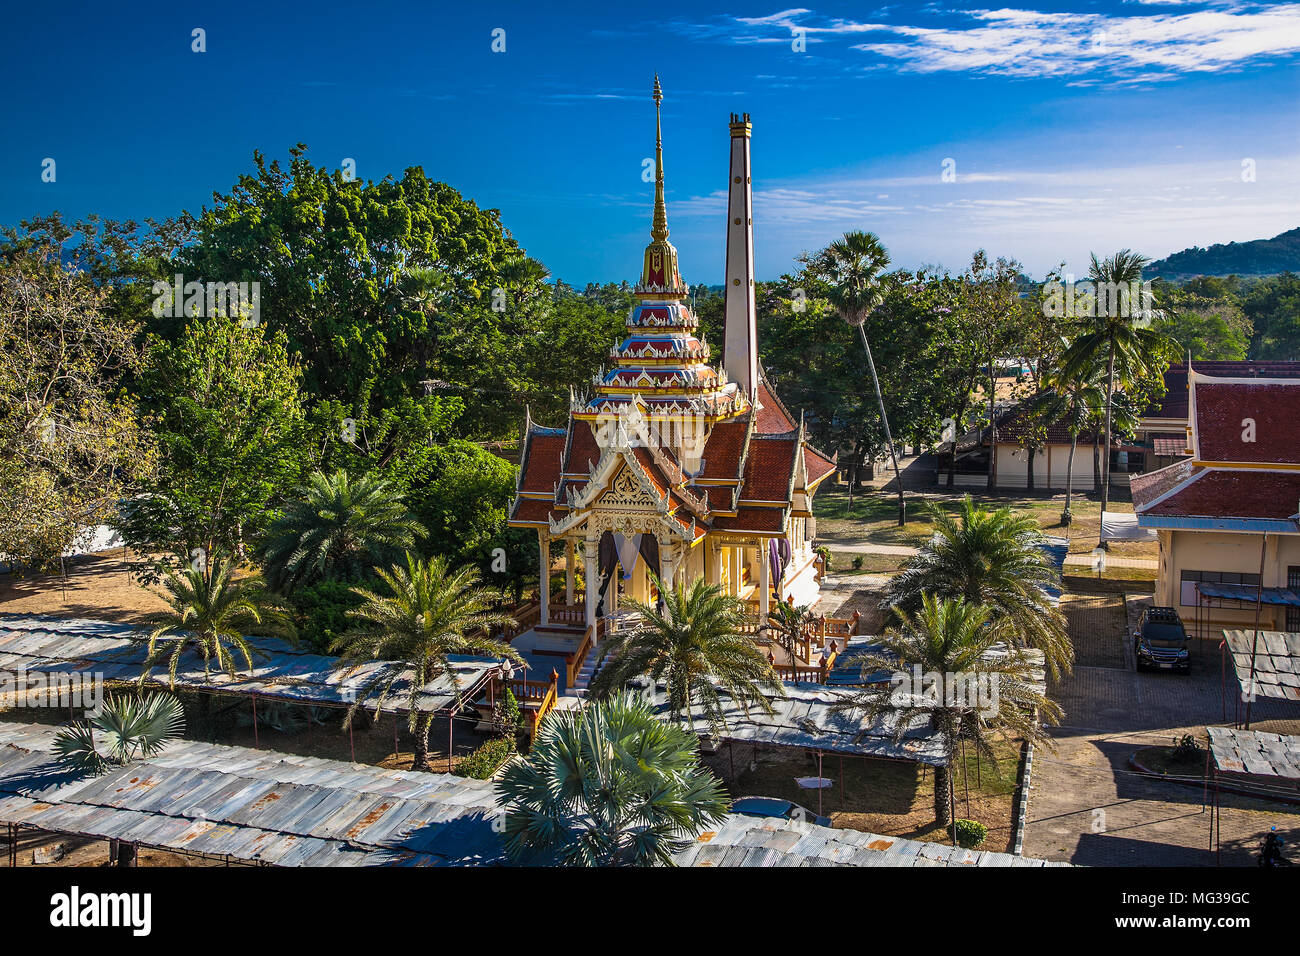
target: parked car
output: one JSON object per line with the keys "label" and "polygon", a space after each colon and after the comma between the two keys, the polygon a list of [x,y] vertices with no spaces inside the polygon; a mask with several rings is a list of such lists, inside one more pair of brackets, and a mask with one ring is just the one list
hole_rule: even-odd
{"label": "parked car", "polygon": [[1190,670],[1190,652],[1188,636],[1177,610],[1172,607],[1148,607],[1141,615],[1137,629],[1133,634],[1136,665],[1138,670],[1151,669],[1172,670],[1187,674]]}
{"label": "parked car", "polygon": [[798,820],[831,828],[832,822],[829,818],[817,815],[800,805],[787,800],[777,798],[750,796],[734,800],[731,812],[746,816],[764,818]]}

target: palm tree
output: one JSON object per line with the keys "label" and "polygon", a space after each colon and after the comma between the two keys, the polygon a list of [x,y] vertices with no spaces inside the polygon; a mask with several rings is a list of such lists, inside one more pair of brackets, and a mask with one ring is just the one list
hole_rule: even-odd
{"label": "palm tree", "polygon": [[[257,575],[235,580],[233,562],[219,551],[210,557],[205,568],[190,567],[179,573],[167,568],[163,585],[168,610],[149,615],[143,625],[147,633],[147,652],[139,682],[142,689],[153,667],[166,661],[170,687],[174,690],[178,666],[184,651],[192,647],[202,657],[205,679],[210,679],[213,666],[235,677],[237,653],[247,668],[252,669],[255,650],[247,639],[250,634],[296,638],[293,625]],[[206,714],[209,699],[206,693],[199,698]]]}
{"label": "palm tree", "polygon": [[673,865],[673,858],[704,830],[723,821],[731,803],[717,778],[699,765],[697,737],[689,729],[657,719],[648,701],[626,691],[577,711],[554,711],[543,723],[527,759],[508,766],[496,788],[507,810],[504,841],[507,853],[516,861],[534,854],[552,855],[560,864],[576,866]]}
{"label": "palm tree", "polygon": [[845,322],[856,329],[865,352],[891,460],[898,483],[899,513],[898,523],[901,528],[906,523],[906,506],[903,483],[872,352],[865,330],[865,321],[883,302],[881,279],[890,262],[890,257],[877,236],[870,232],[850,231],[817,254],[803,259],[811,273],[827,282],[830,288],[828,298],[831,305]]}
{"label": "palm tree", "polygon": [[873,685],[836,706],[861,709],[868,720],[893,717],[895,742],[899,743],[920,718],[927,720],[943,745],[946,764],[936,767],[934,806],[936,820],[942,827],[951,823],[952,771],[962,739],[971,741],[978,753],[998,764],[993,745],[995,737],[1016,738],[1037,743],[1051,743],[1039,720],[1056,723],[1062,714],[1058,705],[1043,695],[1036,665],[1020,650],[998,653],[1014,634],[1011,622],[990,608],[961,599],[925,594],[916,613],[901,612],[899,625],[885,630],[874,649],[853,660],[861,663],[864,676],[884,671],[906,676],[918,668],[924,679],[934,680],[936,693],[898,683]]}
{"label": "palm tree", "polygon": [[371,660],[389,661],[399,665],[378,670],[358,688],[357,698],[344,722],[349,727],[357,710],[375,691],[379,694],[375,710],[377,717],[397,684],[405,679],[410,728],[415,738],[413,770],[428,770],[428,736],[434,713],[417,709],[421,690],[438,676],[452,673],[451,655],[472,655],[506,659],[523,666],[523,659],[509,644],[490,636],[492,629],[515,626],[514,618],[494,608],[494,591],[481,585],[478,571],[469,565],[450,571],[444,558],[436,557],[423,561],[406,554],[406,565],[375,571],[391,593],[385,596],[360,586],[351,589],[364,603],[347,614],[362,624],[333,643],[333,649],[340,652],[340,664],[349,672]]}
{"label": "palm tree", "polygon": [[1060,523],[1068,528],[1073,519],[1071,507],[1073,479],[1073,467],[1079,435],[1091,423],[1099,419],[1105,402],[1104,384],[1101,367],[1095,364],[1069,376],[1059,369],[1045,375],[1045,384],[1052,390],[1046,395],[1041,411],[1048,423],[1062,423],[1070,435],[1070,449],[1067,462],[1065,503]]}
{"label": "palm tree", "polygon": [[1092,254],[1089,279],[1103,288],[1084,331],[1073,341],[1060,362],[1061,372],[1073,379],[1104,359],[1106,364],[1105,412],[1101,509],[1104,515],[1108,505],[1110,472],[1109,461],[1112,433],[1112,415],[1116,383],[1117,363],[1130,370],[1134,378],[1151,370],[1164,351],[1165,337],[1142,323],[1142,309],[1134,302],[1129,309],[1119,307],[1126,298],[1131,299],[1127,291],[1140,283],[1143,269],[1150,260],[1125,248],[1102,261]]}
{"label": "palm tree", "polygon": [[1041,649],[1054,677],[1071,670],[1074,652],[1062,613],[1051,602],[1045,589],[1060,584],[1059,575],[1042,549],[1043,536],[1034,518],[1013,513],[1009,506],[990,511],[974,504],[969,494],[961,500],[956,518],[933,503],[929,507],[935,533],[887,584],[883,607],[911,613],[919,610],[926,595],[942,598],[962,598],[969,603],[988,605],[995,620],[1006,623],[1014,644]]}
{"label": "palm tree", "polygon": [[630,599],[626,604],[643,618],[641,624],[610,638],[604,664],[591,684],[592,694],[603,697],[623,687],[632,678],[646,676],[666,683],[671,717],[678,723],[689,719],[692,707],[699,705],[714,730],[725,727],[721,694],[725,693],[745,710],[754,705],[771,714],[771,705],[761,689],[765,687],[785,693],[773,667],[751,639],[740,632],[747,619],[745,603],[698,577],[689,589],[679,582],[672,590],[663,589],[652,573],[653,583],[663,596],[663,610]]}
{"label": "palm tree", "polygon": [[[99,775],[117,766],[123,766],[138,758],[148,758],[159,752],[167,742],[180,735],[183,727],[183,709],[179,699],[169,694],[154,694],[147,696],[114,696],[104,703],[98,714],[62,729],[56,734],[53,747],[57,759],[75,773]],[[103,753],[94,736],[97,729],[102,737]]]}
{"label": "palm tree", "polygon": [[368,476],[353,480],[342,468],[330,476],[316,470],[269,529],[260,547],[267,579],[278,592],[287,595],[320,578],[354,579],[375,563],[387,560],[413,547],[415,537],[425,530],[406,508],[398,491],[384,480]]}

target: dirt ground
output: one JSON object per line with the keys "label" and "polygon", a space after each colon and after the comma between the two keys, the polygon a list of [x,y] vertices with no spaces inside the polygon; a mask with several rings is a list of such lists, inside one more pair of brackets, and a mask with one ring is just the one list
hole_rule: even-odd
{"label": "dirt ground", "polygon": [[[905,838],[944,843],[951,842],[948,830],[934,826],[934,772],[909,763],[856,757],[823,756],[821,775],[835,782],[832,786],[820,791],[800,789],[795,778],[819,775],[815,755],[736,743],[733,754],[724,746],[715,754],[705,756],[705,763],[725,781],[730,796],[767,796],[791,800],[815,814],[831,817],[834,826]],[[1017,742],[1000,745],[998,769],[968,753],[964,772],[960,762],[955,769],[956,817],[978,820],[990,829],[983,849],[1010,853],[1013,842],[1013,807],[1021,753]]]}
{"label": "dirt ground", "polygon": [[[16,863],[18,867],[107,867],[111,866],[109,841],[47,833],[23,827],[18,833],[18,850]],[[145,848],[140,848],[138,852],[137,867],[195,867],[224,865],[226,861]],[[8,866],[10,850],[8,828],[0,828],[0,866]],[[38,850],[60,857],[45,863],[35,862]],[[230,865],[243,865],[234,860]]]}
{"label": "dirt ground", "polygon": [[130,566],[139,562],[140,556],[129,550],[115,550],[77,558],[68,563],[66,576],[4,573],[0,575],[0,613],[49,615],[91,618],[121,623],[136,623],[149,613],[165,609],[166,605],[153,589],[145,587],[129,571]]}

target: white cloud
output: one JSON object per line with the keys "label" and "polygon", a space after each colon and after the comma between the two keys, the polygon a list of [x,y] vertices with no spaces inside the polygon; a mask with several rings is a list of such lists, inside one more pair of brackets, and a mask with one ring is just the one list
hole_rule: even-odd
{"label": "white cloud", "polygon": [[[965,15],[967,25],[935,27],[903,22],[863,22],[818,16],[808,8],[794,8],[761,17],[740,17],[708,24],[676,25],[681,31],[734,43],[785,42],[794,28],[803,29],[810,40],[840,37],[863,40],[850,47],[903,71],[920,73],[973,72],[1019,77],[1077,77],[1076,85],[1095,85],[1105,79],[1119,83],[1160,82],[1188,73],[1239,70],[1246,64],[1300,53],[1300,2],[1271,5],[1249,2],[1231,3],[1190,11],[1168,9],[1124,15],[983,8],[945,15],[948,20]],[[1176,0],[1147,0],[1147,4],[1162,8],[1182,7]]]}

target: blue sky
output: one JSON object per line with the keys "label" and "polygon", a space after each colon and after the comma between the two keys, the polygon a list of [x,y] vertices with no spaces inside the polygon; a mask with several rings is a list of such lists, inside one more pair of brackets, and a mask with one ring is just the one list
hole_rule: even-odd
{"label": "blue sky", "polygon": [[[782,5],[781,0],[682,3],[320,3],[308,6],[242,3],[21,5],[8,10],[0,44],[7,93],[0,102],[0,223],[51,210],[136,219],[198,209],[250,168],[254,148],[281,159],[300,140],[319,166],[355,159],[358,176],[375,180],[417,164],[485,206],[496,207],[524,247],[569,283],[634,278],[648,233],[652,184],[642,181],[642,161],[653,154],[652,75],[657,69],[663,84],[669,221],[687,281],[722,281],[729,112],[752,114],[756,258],[760,279],[787,272],[799,251],[818,248],[850,227],[876,231],[899,265],[962,268],[975,248],[1018,258],[1035,277],[1064,259],[1070,272],[1085,272],[1088,253],[1131,247],[1156,258],[1185,247],[1271,236],[1300,223],[1300,3],[1045,1],[1011,7],[940,3]],[[206,30],[206,53],[191,52],[193,28]],[[56,182],[41,182],[42,160],[56,160]],[[496,28],[505,30],[505,53],[490,49]]]}

